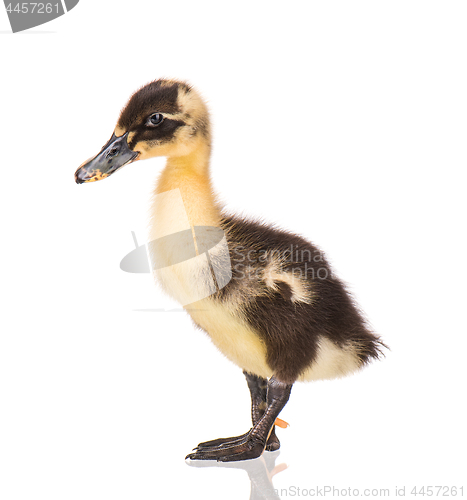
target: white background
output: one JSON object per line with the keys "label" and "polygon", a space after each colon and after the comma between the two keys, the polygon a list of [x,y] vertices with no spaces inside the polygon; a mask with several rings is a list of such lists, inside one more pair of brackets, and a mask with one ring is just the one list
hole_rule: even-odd
{"label": "white background", "polygon": [[248,499],[250,484],[245,471],[219,468],[198,469],[187,466],[183,458],[199,441],[242,433],[249,428],[249,394],[240,370],[223,358],[183,312],[142,312],[137,309],[174,309],[178,306],[162,295],[147,275],[126,274],[118,268],[121,258],[133,249],[132,229],[144,244],[149,195],[164,159],[137,162],[103,182],[77,186],[73,178],[74,170],[106,142],[129,95],[141,85],[164,75],[190,80],[208,99],[214,123],[213,178],[218,191],[231,209],[262,217],[305,235],[321,247],[391,349],[386,359],[345,380],[296,385],[282,416],[292,427],[278,431],[282,444],[281,461],[290,467],[273,478],[275,488],[330,486],[342,488],[406,488],[407,497],[414,485],[461,486],[465,480],[465,381],[466,317],[465,219],[467,104],[467,7],[465,2],[399,1],[266,2],[148,1],[82,1],[64,17],[24,33],[11,35],[5,10],[0,9],[1,84],[0,101],[2,246],[1,263],[2,305],[0,351],[0,495],[2,499],[120,499],[133,498]]}

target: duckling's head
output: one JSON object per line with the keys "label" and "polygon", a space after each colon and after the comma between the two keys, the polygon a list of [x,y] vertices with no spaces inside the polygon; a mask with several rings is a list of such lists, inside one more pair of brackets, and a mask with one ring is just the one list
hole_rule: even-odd
{"label": "duckling's head", "polygon": [[203,144],[209,146],[210,140],[209,115],[205,104],[197,92],[188,84],[174,80],[159,79],[146,85],[133,94],[122,111],[112,136],[108,142],[97,155],[80,166],[74,175],[77,183],[93,182],[107,177],[123,166],[134,161],[158,156],[181,157],[189,155]]}

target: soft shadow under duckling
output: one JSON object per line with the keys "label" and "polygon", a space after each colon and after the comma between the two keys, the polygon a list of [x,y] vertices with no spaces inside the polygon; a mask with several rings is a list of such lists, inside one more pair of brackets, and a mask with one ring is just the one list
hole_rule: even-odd
{"label": "soft shadow under duckling", "polygon": [[[287,469],[287,465],[283,463],[276,466],[275,463],[281,451],[264,453],[260,458],[252,460],[236,462],[229,462],[225,463],[214,461],[191,461],[187,462],[188,466],[199,468],[208,467],[210,468],[215,467],[239,469],[246,471],[250,481],[250,500],[280,500],[279,496],[274,488],[272,480],[274,476]],[[222,498],[224,492],[219,490],[219,498]]]}

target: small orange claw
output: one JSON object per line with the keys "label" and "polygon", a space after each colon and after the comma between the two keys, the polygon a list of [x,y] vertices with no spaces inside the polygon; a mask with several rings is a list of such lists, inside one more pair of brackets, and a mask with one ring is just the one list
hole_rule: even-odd
{"label": "small orange claw", "polygon": [[285,429],[285,428],[289,427],[289,424],[283,420],[276,418],[275,423],[276,426],[280,427]]}

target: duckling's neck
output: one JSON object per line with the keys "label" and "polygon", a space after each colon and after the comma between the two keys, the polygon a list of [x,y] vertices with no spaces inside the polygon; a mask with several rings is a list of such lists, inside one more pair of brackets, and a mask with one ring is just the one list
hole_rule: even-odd
{"label": "duckling's neck", "polygon": [[151,238],[160,237],[195,226],[203,226],[220,227],[220,210],[214,194],[209,172],[210,150],[209,144],[201,142],[197,148],[186,156],[168,158],[166,165],[157,182],[155,190],[152,211]]}

